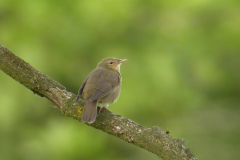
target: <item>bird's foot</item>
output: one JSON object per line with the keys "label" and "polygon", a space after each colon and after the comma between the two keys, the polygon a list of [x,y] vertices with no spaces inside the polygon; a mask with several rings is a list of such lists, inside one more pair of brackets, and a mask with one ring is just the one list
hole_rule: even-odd
{"label": "bird's foot", "polygon": [[99,110],[99,113],[102,112],[100,111],[104,109],[109,110],[107,108],[103,106],[103,108],[102,106]]}

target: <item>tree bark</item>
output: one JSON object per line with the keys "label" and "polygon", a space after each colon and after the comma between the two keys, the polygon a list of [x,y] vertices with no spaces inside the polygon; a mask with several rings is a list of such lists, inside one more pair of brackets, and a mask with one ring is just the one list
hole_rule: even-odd
{"label": "tree bark", "polygon": [[[185,147],[183,139],[173,139],[171,136],[164,132],[158,127],[154,126],[150,128],[147,128],[129,119],[119,116],[108,110],[104,109],[98,115],[96,121],[92,124],[88,125],[95,128],[117,137],[151,152],[159,156],[164,160],[196,160],[193,154],[189,149]],[[16,56],[6,48],[0,44],[0,69],[15,80],[23,85],[34,93],[42,97],[46,98],[56,105],[58,109],[62,112],[62,114],[73,118],[81,122],[81,115],[83,108],[84,101],[80,98],[78,105],[76,102],[76,95],[66,90],[65,87],[60,84],[46,75],[37,70],[23,60]]]}

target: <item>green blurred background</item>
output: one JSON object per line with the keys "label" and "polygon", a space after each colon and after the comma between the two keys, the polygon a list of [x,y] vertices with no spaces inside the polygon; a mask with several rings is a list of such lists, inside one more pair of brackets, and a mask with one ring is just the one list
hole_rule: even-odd
{"label": "green blurred background", "polygon": [[[205,0],[182,1],[176,0],[168,1],[146,0],[94,0],[76,0],[72,1],[54,0],[22,0],[18,1],[10,0],[0,0],[0,43],[39,70],[65,86],[67,90],[77,94],[79,87],[88,74],[94,69],[99,61],[106,57],[125,58],[129,60],[121,66],[121,72],[123,79],[121,95],[117,102],[108,108],[112,111],[147,127],[158,126],[163,130],[170,129],[172,138],[184,138],[186,147],[190,148],[198,159],[208,159],[215,160],[238,159],[240,155],[240,42],[240,1],[236,0],[223,1]],[[134,146],[107,134],[82,124],[77,121],[62,115],[57,109],[52,108],[53,104],[44,98],[40,98],[2,72],[0,73],[0,160],[6,160],[79,159],[90,160],[94,159],[105,160],[130,160],[134,159],[143,160],[154,160],[159,159],[156,155]]]}

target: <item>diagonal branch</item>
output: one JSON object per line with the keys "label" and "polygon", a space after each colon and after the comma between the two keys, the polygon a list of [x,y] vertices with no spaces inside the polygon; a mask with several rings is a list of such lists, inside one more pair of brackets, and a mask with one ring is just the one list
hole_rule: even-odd
{"label": "diagonal branch", "polygon": [[[101,110],[101,114],[99,114],[95,122],[89,126],[99,129],[110,134],[142,148],[151,152],[159,156],[164,160],[196,160],[193,155],[193,154],[189,149],[185,147],[183,139],[174,139],[159,128],[155,127],[147,128],[136,123],[130,120],[115,114],[108,110]],[[79,100],[79,104],[75,104],[76,95],[68,91],[60,84],[46,75],[35,69],[30,65],[23,60],[16,56],[6,48],[0,44],[0,69],[15,80],[23,85],[34,93],[46,98],[55,104],[60,111],[64,114],[77,120],[81,121],[81,115],[83,107],[83,100],[81,99]]]}

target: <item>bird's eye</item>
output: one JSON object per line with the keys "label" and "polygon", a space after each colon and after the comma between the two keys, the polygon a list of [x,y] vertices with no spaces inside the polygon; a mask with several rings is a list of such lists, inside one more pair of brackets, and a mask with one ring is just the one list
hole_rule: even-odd
{"label": "bird's eye", "polygon": [[110,60],[109,64],[113,64],[112,60],[111,62]]}

